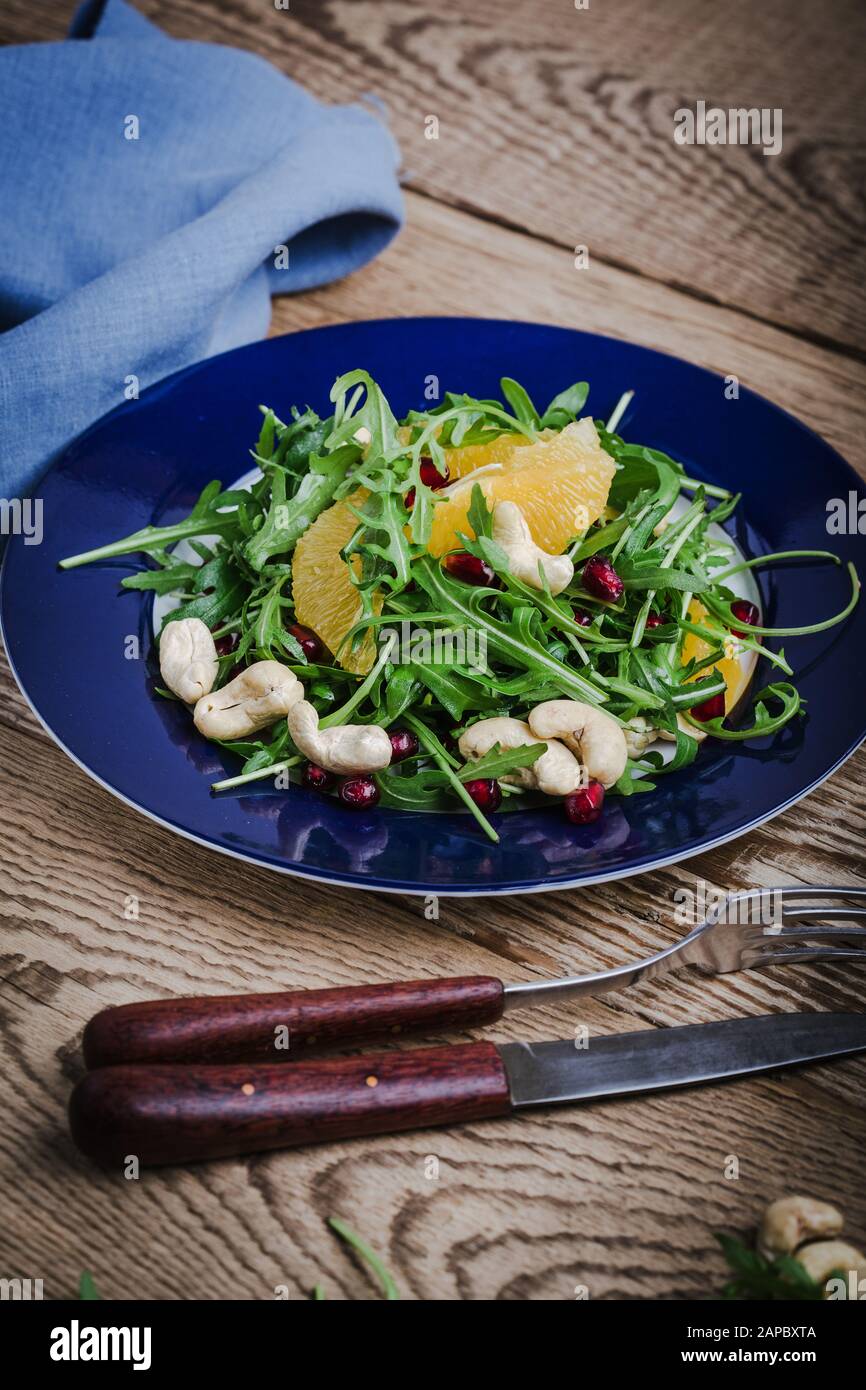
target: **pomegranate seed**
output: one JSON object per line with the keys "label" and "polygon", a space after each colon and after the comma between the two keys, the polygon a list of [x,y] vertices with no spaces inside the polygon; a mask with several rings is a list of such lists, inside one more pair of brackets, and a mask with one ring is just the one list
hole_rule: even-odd
{"label": "pomegranate seed", "polygon": [[583,569],[582,582],[587,591],[595,597],[610,602],[618,602],[624,591],[624,585],[609,559],[595,554],[587,559]]}
{"label": "pomegranate seed", "polygon": [[313,763],[307,763],[302,774],[302,784],[312,790],[323,792],[329,790],[335,781],[334,774]]}
{"label": "pomegranate seed", "polygon": [[646,629],[654,629],[664,625],[665,620],[660,614],[648,614],[645,625]]}
{"label": "pomegranate seed", "polygon": [[[422,483],[432,490],[438,490],[446,486],[450,478],[450,472],[446,463],[444,475],[439,472],[432,458],[426,456],[421,458],[419,473]],[[407,511],[411,511],[415,501],[416,490],[413,486],[404,496],[404,505]]]}
{"label": "pomegranate seed", "polygon": [[605,798],[604,786],[598,780],[590,780],[586,787],[580,788],[566,796],[564,800],[565,815],[572,824],[588,824],[597,820],[601,815]]}
{"label": "pomegranate seed", "polygon": [[397,728],[388,732],[392,750],[392,762],[399,762],[408,757],[416,755],[419,751],[420,745],[418,738],[414,733],[406,729]]}
{"label": "pomegranate seed", "polygon": [[464,783],[464,788],[476,805],[484,812],[495,812],[501,804],[502,798],[502,792],[498,782],[494,779],[475,779]]}
{"label": "pomegranate seed", "polygon": [[240,635],[236,632],[232,632],[215,639],[215,648],[218,656],[221,657],[229,655],[236,651],[240,641]]}
{"label": "pomegranate seed", "polygon": [[338,792],[339,798],[344,805],[353,809],[365,809],[375,806],[380,798],[379,789],[372,777],[365,775],[360,775],[346,778],[340,782]]}
{"label": "pomegranate seed", "polygon": [[495,574],[490,565],[480,558],[465,551],[457,551],[445,556],[443,566],[451,576],[465,583],[477,586],[491,585],[495,579]]}
{"label": "pomegranate seed", "polygon": [[296,622],[287,629],[298,642],[305,656],[309,662],[318,662],[322,657],[324,650],[323,644],[317,635],[309,628]]}
{"label": "pomegranate seed", "polygon": [[[753,602],[746,600],[738,600],[731,604],[731,611],[738,620],[749,626],[757,625],[760,621],[760,610]],[[741,631],[732,631],[732,635],[739,638],[745,636]]]}
{"label": "pomegranate seed", "polygon": [[724,694],[720,693],[690,708],[692,717],[702,722],[717,718],[723,718],[725,714],[725,699]]}
{"label": "pomegranate seed", "polygon": [[578,608],[573,611],[574,621],[582,627],[588,627],[592,625],[593,617],[589,611],[583,608]]}
{"label": "pomegranate seed", "polygon": [[437,490],[447,485],[450,478],[450,471],[446,463],[444,474],[439,472],[432,458],[426,456],[421,458],[419,473],[421,481],[432,490]]}

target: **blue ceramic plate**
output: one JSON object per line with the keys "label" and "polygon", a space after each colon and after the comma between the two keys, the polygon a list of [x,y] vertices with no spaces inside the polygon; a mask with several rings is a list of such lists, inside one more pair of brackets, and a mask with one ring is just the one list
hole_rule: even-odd
{"label": "blue ceramic plate", "polygon": [[[730,530],[741,549],[750,555],[797,548],[831,549],[855,563],[864,543],[855,535],[827,536],[827,501],[864,490],[838,453],[789,415],[748,391],[729,401],[720,377],[658,352],[566,329],[500,321],[429,318],[348,324],[271,339],[215,358],[176,374],[114,411],[78,440],[43,479],[44,542],[27,546],[19,536],[9,543],[2,576],[2,625],[7,651],[21,689],[51,735],[92,777],[154,820],[213,849],[305,877],[378,890],[448,894],[528,892],[606,881],[670,863],[738,836],[802,798],[846,759],[866,735],[866,604],[835,630],[785,642],[809,715],[770,740],[735,745],[707,742],[692,767],[661,779],[655,794],[609,800],[602,821],[573,828],[556,808],[498,814],[501,844],[492,846],[466,814],[357,813],[299,787],[277,792],[269,783],[214,796],[209,783],[238,771],[238,763],[196,735],[186,710],[153,695],[151,600],[117,587],[124,574],[144,563],[136,556],[63,573],[56,562],[145,526],[181,520],[210,478],[230,483],[247,471],[261,401],[284,413],[295,402],[327,414],[329,389],[337,374],[362,365],[382,385],[398,415],[422,403],[430,374],[445,388],[494,397],[501,375],[517,377],[542,402],[574,380],[589,379],[591,413],[606,418],[625,388],[637,394],[620,428],[627,437],[659,447],[684,462],[691,474],[745,494]],[[760,571],[762,609],[769,626],[810,624],[841,610],[850,591],[844,569],[824,565]],[[138,638],[140,658],[128,660],[130,636]]]}

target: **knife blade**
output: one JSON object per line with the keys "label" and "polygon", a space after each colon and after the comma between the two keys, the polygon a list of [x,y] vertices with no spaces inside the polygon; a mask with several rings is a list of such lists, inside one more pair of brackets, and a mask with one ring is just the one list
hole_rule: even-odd
{"label": "knife blade", "polygon": [[842,1056],[866,1049],[866,1014],[842,1013],[780,1014],[592,1038],[583,1050],[572,1040],[535,1043],[509,1043],[498,1045],[508,1079],[512,1104],[515,1108],[569,1102],[695,1084]]}
{"label": "knife blade", "polygon": [[502,1117],[527,1107],[630,1094],[751,1074],[866,1051],[866,1014],[822,1014],[779,1015],[653,1030],[593,1039],[584,1050],[571,1041],[499,1044],[484,1042],[285,1063],[177,1064],[128,1064],[98,1068],[81,1079],[70,1098],[70,1128],[77,1147],[99,1163],[117,1166],[135,1155],[142,1166],[194,1161],[335,1140]]}

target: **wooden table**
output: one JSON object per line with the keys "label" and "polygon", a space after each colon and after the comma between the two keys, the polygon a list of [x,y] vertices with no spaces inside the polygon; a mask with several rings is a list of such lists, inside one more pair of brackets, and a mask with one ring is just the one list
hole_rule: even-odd
{"label": "wooden table", "polygon": [[[279,1285],[300,1299],[320,1280],[331,1298],[376,1297],[372,1282],[324,1226],[339,1214],[382,1253],[408,1299],[572,1299],[579,1284],[594,1298],[702,1298],[725,1281],[713,1231],[748,1231],[768,1198],[799,1190],[839,1201],[854,1239],[865,1243],[863,1061],[776,1078],[490,1123],[146,1174],[138,1182],[100,1175],[73,1151],[64,1122],[84,1021],[101,1006],[154,996],[483,972],[520,980],[633,959],[677,938],[674,891],[702,882],[723,890],[784,883],[865,883],[862,751],[803,804],[747,837],[677,867],[606,887],[505,900],[441,900],[439,920],[426,920],[421,899],[339,891],[272,874],[174,838],[91,783],[38,728],[4,666],[0,723],[4,823],[0,1176],[0,1274],[44,1277],[46,1298],[71,1295],[85,1266],[106,1296],[269,1300]],[[255,49],[328,102],[379,94],[404,152],[408,225],[379,261],[341,284],[274,304],[274,332],[360,318],[435,312],[513,317],[573,325],[661,348],[729,374],[794,411],[864,470],[863,201],[854,179],[862,156],[863,91],[859,81],[866,15],[856,0],[769,0],[697,7],[689,0],[618,0],[577,11],[569,0],[292,0],[288,13],[263,0],[147,0],[139,6],[174,35]],[[513,1017],[495,1036],[567,1036],[580,1023],[599,1033],[780,1010],[859,1007],[863,976],[826,967],[702,980],[686,976],[627,994]],[[709,104],[783,108],[784,152],[773,159],[750,147],[677,147],[672,140],[673,110],[703,97]],[[6,0],[0,42],[59,38],[70,8]],[[574,269],[576,245],[589,247],[590,269]],[[439,140],[424,137],[429,115],[439,117]]]}

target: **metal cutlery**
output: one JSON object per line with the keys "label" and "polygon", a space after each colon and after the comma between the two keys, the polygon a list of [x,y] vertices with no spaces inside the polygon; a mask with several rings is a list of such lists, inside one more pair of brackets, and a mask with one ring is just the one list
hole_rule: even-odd
{"label": "metal cutlery", "polygon": [[687,966],[712,975],[790,963],[866,960],[866,889],[785,887],[730,895],[682,940],[639,962],[576,977],[509,984],[487,975],[260,994],[171,999],[123,1005],[103,1011],[88,1023],[82,1044],[89,1068],[139,1063],[293,1062],[319,1048],[352,1046],[375,1038],[480,1026],[497,1021],[505,1011],[622,989]]}
{"label": "metal cutlery", "polygon": [[143,1166],[217,1158],[270,1149],[505,1116],[525,1108],[632,1094],[756,1074],[787,1066],[835,1058],[866,1050],[866,1014],[781,1014],[593,1038],[585,1049],[571,1042],[493,1044],[485,1042],[284,1064],[170,1065],[121,1065],[92,1070],[75,1088],[69,1106],[73,1140],[85,1154],[101,1163],[118,1166],[134,1155]]}

